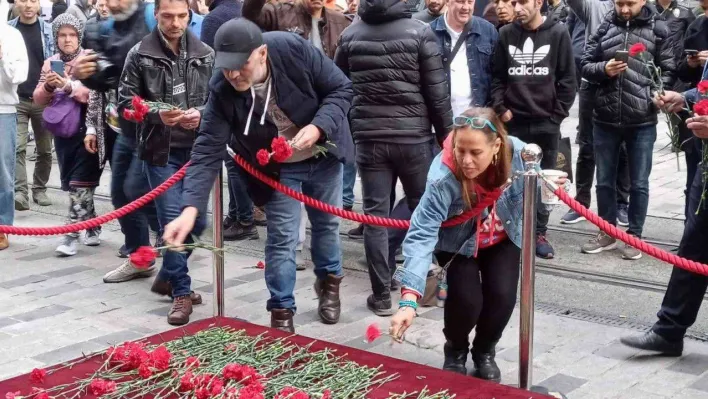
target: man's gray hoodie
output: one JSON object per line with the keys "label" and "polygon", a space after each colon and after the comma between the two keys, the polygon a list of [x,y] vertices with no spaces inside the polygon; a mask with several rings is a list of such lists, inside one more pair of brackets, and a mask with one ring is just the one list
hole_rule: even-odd
{"label": "man's gray hoodie", "polygon": [[598,28],[604,20],[606,15],[614,8],[614,2],[611,0],[566,0],[568,5],[577,16],[579,20],[585,24],[585,40],[587,44],[590,37]]}

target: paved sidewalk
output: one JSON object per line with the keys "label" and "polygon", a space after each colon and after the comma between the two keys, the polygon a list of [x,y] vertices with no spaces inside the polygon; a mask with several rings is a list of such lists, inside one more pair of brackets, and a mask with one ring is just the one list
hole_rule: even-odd
{"label": "paved sidewalk", "polygon": [[[70,258],[56,258],[53,251],[57,242],[55,237],[11,237],[12,247],[0,253],[0,264],[4,265],[0,281],[0,299],[4,305],[0,310],[0,378],[5,378],[70,359],[127,340],[132,340],[169,329],[165,319],[170,303],[149,293],[151,279],[109,285],[102,282],[101,277],[121,262],[115,255],[122,238],[115,224],[109,224],[104,231],[102,246],[95,248],[81,247],[78,255]],[[680,359],[651,357],[644,353],[622,347],[616,342],[620,336],[638,331],[587,322],[537,311],[536,319],[534,383],[568,393],[569,398],[708,398],[708,344],[688,341],[685,357]],[[311,271],[298,272],[296,295],[298,301],[297,330],[300,334],[437,367],[442,365],[442,308],[424,309],[407,336],[407,344],[392,344],[384,339],[368,344],[362,339],[366,326],[373,322],[385,329],[389,319],[375,317],[364,306],[369,288],[368,275],[349,270],[342,286],[343,310],[340,324],[326,327],[317,320],[315,296],[311,288],[314,278]],[[269,315],[265,310],[266,291],[262,271],[254,268],[259,258],[236,253],[226,253],[226,296],[227,316],[238,317],[259,324],[269,324]],[[195,308],[193,320],[212,315],[211,260],[209,252],[200,251],[191,256],[190,267],[194,289],[203,294],[206,304]],[[518,313],[515,313],[498,347],[498,362],[503,371],[503,384],[517,383],[518,330]],[[62,218],[31,212],[18,213],[17,225],[32,226],[61,224]]]}

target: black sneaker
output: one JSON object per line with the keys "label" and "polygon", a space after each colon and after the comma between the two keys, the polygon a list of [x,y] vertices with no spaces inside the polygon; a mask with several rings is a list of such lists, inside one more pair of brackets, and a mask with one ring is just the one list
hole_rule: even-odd
{"label": "black sneaker", "polygon": [[228,241],[251,240],[259,240],[259,234],[255,224],[244,225],[239,222],[234,224],[224,231],[223,234],[224,240]]}
{"label": "black sneaker", "polygon": [[536,256],[540,258],[547,259],[552,259],[554,256],[554,250],[551,244],[546,240],[546,235],[541,233],[537,233],[536,238]]}
{"label": "black sneaker", "polygon": [[643,335],[637,336],[620,337],[620,342],[625,345],[633,348],[648,351],[657,352],[666,356],[673,356],[677,357],[682,355],[683,347],[683,340],[675,341],[669,341],[651,330]]}
{"label": "black sneaker", "polygon": [[617,211],[617,224],[621,226],[625,227],[629,226],[628,215],[628,206],[623,204],[618,206]]}
{"label": "black sneaker", "polygon": [[560,219],[560,223],[563,224],[574,224],[585,220],[587,219],[580,214],[571,209]]}
{"label": "black sneaker", "polygon": [[359,224],[356,228],[349,230],[347,234],[350,239],[357,240],[362,240],[363,238],[363,234],[364,226],[363,224]]}
{"label": "black sneaker", "polygon": [[394,314],[394,310],[393,310],[390,296],[386,298],[376,299],[372,293],[367,299],[367,308],[372,311],[375,315],[385,317],[390,316]]}

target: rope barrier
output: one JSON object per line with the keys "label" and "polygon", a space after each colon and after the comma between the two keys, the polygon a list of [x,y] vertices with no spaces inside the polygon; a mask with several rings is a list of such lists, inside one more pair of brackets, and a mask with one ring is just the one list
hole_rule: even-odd
{"label": "rope barrier", "polygon": [[98,227],[108,222],[124,216],[144,206],[166,191],[185,176],[187,168],[190,163],[189,161],[173,175],[153,190],[149,192],[132,202],[107,214],[84,221],[61,226],[47,227],[21,227],[0,225],[0,233],[18,235],[38,236],[51,235],[60,235],[77,232]]}
{"label": "rope barrier", "polygon": [[[309,207],[349,220],[366,224],[389,228],[408,229],[410,225],[410,221],[406,220],[386,218],[376,216],[360,214],[352,211],[348,211],[315,199],[284,185],[261,172],[251,165],[240,156],[229,149],[229,153],[237,164],[259,180],[272,188],[289,196]],[[493,204],[493,200],[482,201],[473,208],[449,219],[443,222],[441,226],[446,227],[462,224],[478,215],[485,209]]]}
{"label": "rope barrier", "polygon": [[554,190],[554,194],[573,210],[584,217],[593,224],[612,237],[618,239],[643,252],[655,258],[691,272],[704,275],[708,275],[708,265],[704,264],[677,256],[643,241],[637,237],[629,234],[604,220],[598,215],[582,205],[574,199],[561,187],[550,186]]}

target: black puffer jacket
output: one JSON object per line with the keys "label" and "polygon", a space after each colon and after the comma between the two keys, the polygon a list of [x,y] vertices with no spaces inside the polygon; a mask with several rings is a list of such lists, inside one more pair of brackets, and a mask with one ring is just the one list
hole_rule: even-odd
{"label": "black puffer jacket", "polygon": [[353,82],[354,96],[349,117],[351,128],[355,143],[371,141],[412,144],[432,141],[431,122],[440,143],[452,128],[452,114],[447,80],[436,38],[429,25],[411,18],[410,6],[404,0],[369,0],[362,2],[359,11],[360,20],[343,31],[335,57],[335,62]]}
{"label": "black puffer jacket", "polygon": [[594,121],[599,124],[615,127],[638,127],[657,123],[657,110],[652,101],[651,75],[649,70],[638,56],[630,57],[627,70],[618,76],[611,78],[605,73],[605,67],[608,61],[614,58],[617,50],[627,50],[636,43],[641,43],[648,49],[644,54],[645,60],[651,60],[661,68],[664,87],[673,87],[675,68],[673,49],[666,24],[649,8],[644,6],[638,16],[629,21],[623,20],[613,11],[609,13],[606,19],[587,43],[581,64],[584,78],[599,85],[596,97],[596,106],[594,112]]}
{"label": "black puffer jacket", "polygon": [[682,92],[690,88],[686,83],[682,81],[680,71],[680,63],[687,58],[684,53],[683,40],[688,28],[695,19],[693,12],[686,7],[679,5],[677,1],[673,1],[667,8],[663,8],[657,1],[654,5],[658,14],[666,22],[671,40],[677,71],[676,75],[677,77],[671,90]]}

